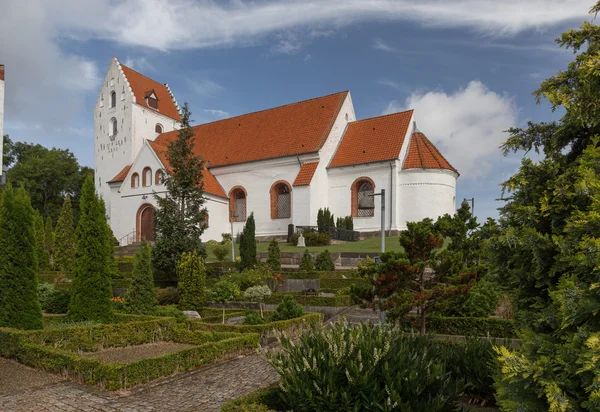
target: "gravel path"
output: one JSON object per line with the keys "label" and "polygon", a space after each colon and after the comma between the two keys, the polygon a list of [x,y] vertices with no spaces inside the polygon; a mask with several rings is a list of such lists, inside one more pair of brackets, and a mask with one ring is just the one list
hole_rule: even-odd
{"label": "gravel path", "polygon": [[108,349],[95,352],[87,352],[81,353],[81,356],[91,357],[108,362],[124,363],[156,357],[181,350],[195,347],[196,345],[171,342],[157,342],[145,344]]}

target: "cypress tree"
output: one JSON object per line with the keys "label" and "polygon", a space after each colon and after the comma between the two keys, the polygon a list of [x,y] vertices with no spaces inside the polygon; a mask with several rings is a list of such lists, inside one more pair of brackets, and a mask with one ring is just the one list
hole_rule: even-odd
{"label": "cypress tree", "polygon": [[317,216],[317,226],[320,231],[324,225],[324,213],[323,209],[320,208],[318,211]]}
{"label": "cypress tree", "polygon": [[332,260],[332,258],[330,253],[326,248],[326,250],[322,252],[317,256],[315,266],[316,270],[321,271],[333,271],[335,270],[335,266]]}
{"label": "cypress tree", "polygon": [[50,216],[48,216],[45,223],[45,246],[47,250],[50,259],[51,261],[52,252],[54,245],[54,238],[53,225],[52,220]]}
{"label": "cypress tree", "polygon": [[45,234],[45,229],[43,217],[41,215],[37,210],[34,210],[34,226],[35,230],[36,250],[39,268],[47,268],[49,265],[49,258],[48,251],[46,247]]}
{"label": "cypress tree", "polygon": [[269,245],[268,250],[268,255],[267,264],[271,266],[271,270],[276,271],[281,271],[280,254],[280,250],[278,241],[274,237]]}
{"label": "cypress tree", "polygon": [[125,298],[125,309],[128,313],[141,314],[149,314],[158,304],[154,291],[153,272],[151,262],[151,248],[147,242],[143,241],[141,247],[137,250],[133,263],[132,282]]}
{"label": "cypress tree", "polygon": [[303,255],[299,268],[300,271],[304,271],[311,272],[315,270],[315,268],[313,260],[311,255],[310,254],[308,249],[306,249]]}
{"label": "cypress tree", "polygon": [[76,246],[75,233],[73,223],[73,218],[71,200],[70,196],[68,194],[65,198],[55,230],[55,235],[53,253],[53,262],[56,269],[60,271],[71,272],[74,270],[76,251],[75,253]]}
{"label": "cypress tree", "polygon": [[68,319],[74,321],[96,321],[108,323],[113,319],[112,307],[110,301],[112,294],[110,280],[114,259],[111,232],[106,221],[104,202],[96,195],[92,176],[88,176],[83,186],[80,201],[80,216],[77,231],[76,258],[71,298],[67,315]]}
{"label": "cypress tree", "polygon": [[240,237],[240,256],[241,260],[240,267],[241,270],[252,268],[257,265],[256,254],[255,223],[254,216],[252,212],[248,218]]}
{"label": "cypress tree", "polygon": [[180,295],[179,305],[179,309],[184,310],[200,310],[205,304],[206,298],[205,294],[206,274],[204,260],[195,252],[191,252],[183,254],[177,267],[178,283],[178,287]]}
{"label": "cypress tree", "polygon": [[34,214],[29,197],[25,189],[21,188],[15,194],[10,184],[4,188],[0,205],[0,326],[24,329],[38,329],[43,327],[41,308],[37,291],[37,262],[36,243],[34,225]]}

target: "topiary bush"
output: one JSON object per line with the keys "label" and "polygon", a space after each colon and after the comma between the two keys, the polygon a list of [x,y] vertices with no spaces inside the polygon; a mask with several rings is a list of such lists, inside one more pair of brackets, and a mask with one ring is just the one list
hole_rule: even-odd
{"label": "topiary bush", "polygon": [[247,314],[244,319],[243,324],[248,325],[257,325],[266,323],[268,321],[262,316],[255,312],[250,312],[252,313]]}
{"label": "topiary bush", "polygon": [[153,272],[151,260],[151,250],[149,244],[144,240],[141,246],[137,251],[134,259],[131,285],[128,290],[125,299],[124,307],[126,312],[134,314],[146,314],[151,312],[154,307],[158,305],[158,301],[154,293],[154,287]]}
{"label": "topiary bush", "polygon": [[317,256],[315,264],[315,269],[318,271],[333,271],[335,270],[335,266],[332,260],[332,259],[331,255],[327,249],[326,250],[322,252]]}
{"label": "topiary bush", "polygon": [[311,255],[310,254],[308,249],[306,249],[303,255],[302,259],[300,263],[299,268],[300,271],[313,272],[315,269],[314,263]]}
{"label": "topiary bush", "polygon": [[274,237],[270,243],[268,249],[268,258],[266,263],[270,266],[271,270],[276,272],[281,270],[280,255],[280,250],[278,241]]}
{"label": "topiary bush", "polygon": [[301,316],[305,314],[303,307],[296,302],[291,296],[287,295],[283,299],[283,300],[278,306],[276,310],[273,314],[271,318],[272,321],[276,321],[285,320],[296,318]]}
{"label": "topiary bush", "polygon": [[268,286],[264,285],[254,286],[249,288],[244,291],[243,296],[244,298],[249,300],[252,302],[258,302],[260,307],[261,318],[263,315],[263,301],[271,295],[271,290]]}
{"label": "topiary bush", "polygon": [[212,251],[215,256],[219,262],[221,262],[225,261],[225,260],[229,254],[229,249],[226,245],[222,244],[214,247]]}
{"label": "topiary bush", "polygon": [[206,271],[204,265],[204,261],[195,251],[187,253],[183,253],[177,267],[177,275],[179,280],[178,287],[180,293],[180,297],[178,307],[182,310],[199,310],[205,306],[206,300],[205,292],[206,278]]}

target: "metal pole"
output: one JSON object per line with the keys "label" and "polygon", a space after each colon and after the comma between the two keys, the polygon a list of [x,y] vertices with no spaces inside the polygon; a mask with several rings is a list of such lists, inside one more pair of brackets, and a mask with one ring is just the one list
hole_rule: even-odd
{"label": "metal pole", "polygon": [[385,253],[385,189],[382,189],[381,192],[381,253]]}
{"label": "metal pole", "polygon": [[231,258],[232,262],[235,262],[235,241],[233,233],[233,217],[230,221],[231,227]]}

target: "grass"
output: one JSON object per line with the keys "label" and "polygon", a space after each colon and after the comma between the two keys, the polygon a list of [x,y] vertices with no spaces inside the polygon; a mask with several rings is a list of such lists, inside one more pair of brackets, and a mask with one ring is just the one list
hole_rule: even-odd
{"label": "grass", "polygon": [[[306,247],[311,252],[321,252],[326,249],[332,253],[343,252],[366,253],[376,253],[380,252],[381,242],[381,237],[373,237],[356,242],[350,242],[325,246],[318,246]],[[390,236],[385,238],[386,251],[401,251],[402,249],[399,243],[398,236]],[[304,248],[299,248],[287,243],[279,243],[280,252],[303,252]],[[268,252],[268,242],[262,242],[257,244],[257,253]],[[217,259],[212,252],[215,246],[207,246],[208,259]],[[239,245],[235,245],[235,250],[236,256],[239,256]],[[227,245],[229,252],[228,256],[225,260],[230,261],[230,245]]]}

